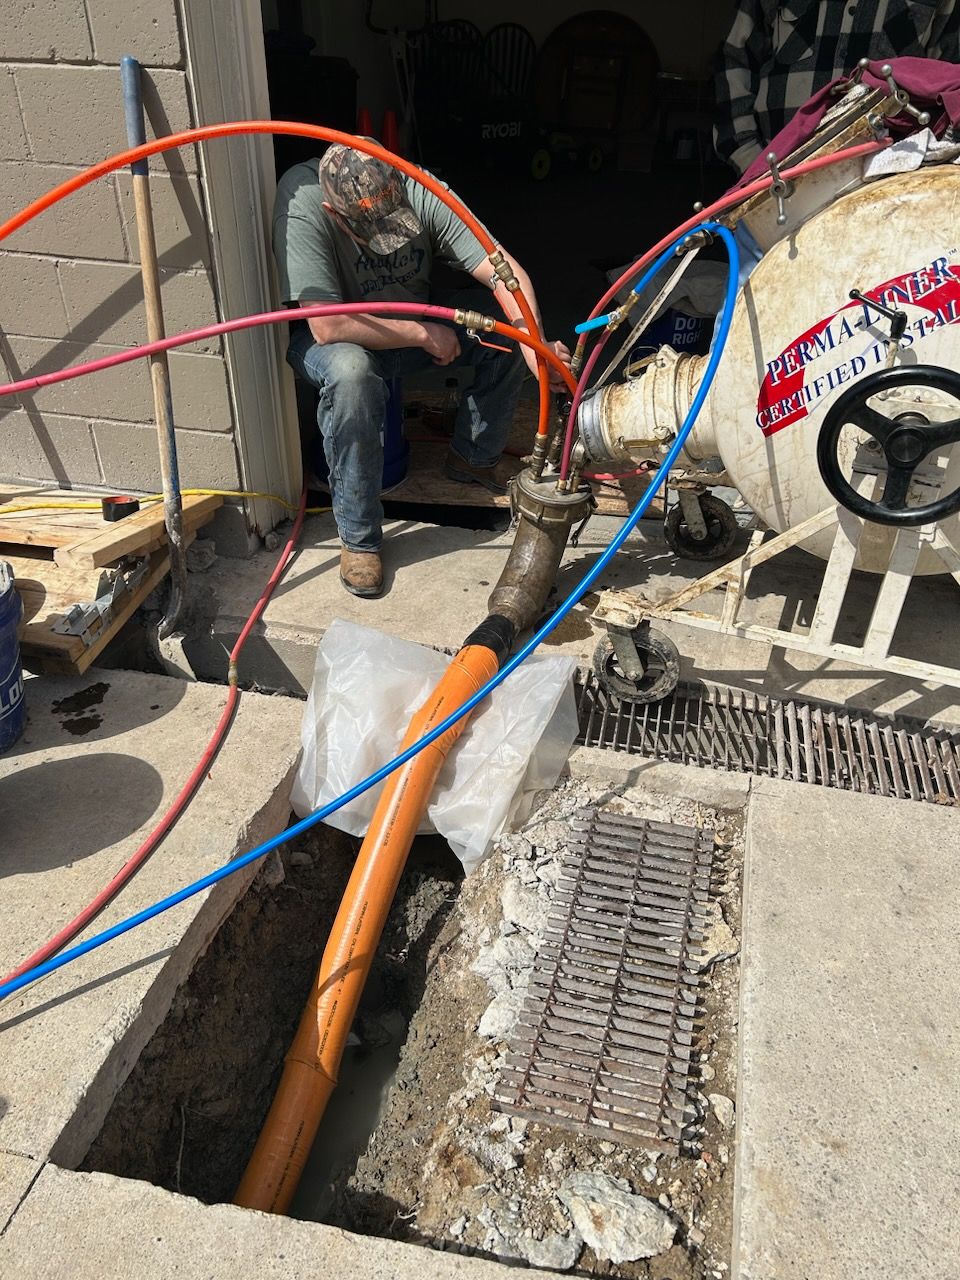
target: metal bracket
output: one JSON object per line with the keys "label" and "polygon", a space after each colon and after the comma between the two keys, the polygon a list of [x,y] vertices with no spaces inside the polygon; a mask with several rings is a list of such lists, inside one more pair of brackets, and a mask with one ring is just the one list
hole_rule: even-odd
{"label": "metal bracket", "polygon": [[620,590],[604,590],[601,595],[592,615],[592,619],[610,628],[633,630],[641,624],[645,615],[638,597],[633,593]]}
{"label": "metal bracket", "polygon": [[147,574],[149,567],[149,556],[136,560],[131,559],[122,561],[107,589],[94,600],[73,605],[52,625],[52,631],[59,634],[78,636],[88,649],[108,626],[118,605],[129,595],[133,593]]}
{"label": "metal bracket", "polygon": [[775,152],[771,151],[765,156],[772,175],[773,180],[770,190],[776,200],[778,211],[776,221],[778,226],[784,226],[787,221],[787,215],[785,209],[785,202],[794,194],[794,186],[792,182],[785,181],[780,174],[778,158]]}
{"label": "metal bracket", "polygon": [[634,639],[634,632],[641,626],[645,615],[638,606],[637,598],[626,592],[607,590],[602,593],[592,615],[592,620],[604,623],[621,671],[628,680],[636,682],[642,679],[646,671]]}
{"label": "metal bracket", "polygon": [[678,484],[676,491],[684,520],[692,536],[698,540],[706,539],[708,532],[701,505],[699,499],[702,489],[698,486]]}
{"label": "metal bracket", "polygon": [[891,64],[884,64],[881,68],[881,74],[886,80],[890,95],[901,109],[915,119],[922,128],[928,126],[931,118],[928,112],[920,111],[911,104],[909,96],[897,83],[893,76],[893,70]]}

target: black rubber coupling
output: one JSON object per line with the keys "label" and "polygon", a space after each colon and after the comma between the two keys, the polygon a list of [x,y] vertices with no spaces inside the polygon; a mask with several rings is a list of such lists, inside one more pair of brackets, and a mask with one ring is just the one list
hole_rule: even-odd
{"label": "black rubber coupling", "polygon": [[463,647],[481,645],[492,651],[497,657],[498,667],[502,667],[510,652],[516,636],[516,629],[511,619],[499,614],[491,614],[465,639]]}

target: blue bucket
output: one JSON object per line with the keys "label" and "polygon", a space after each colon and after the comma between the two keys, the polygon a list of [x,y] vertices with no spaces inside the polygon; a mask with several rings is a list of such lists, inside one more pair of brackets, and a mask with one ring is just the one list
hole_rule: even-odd
{"label": "blue bucket", "polygon": [[0,561],[0,753],[4,752],[16,742],[24,730],[26,718],[23,678],[18,637],[18,629],[22,613],[22,603],[14,587],[14,572],[8,563]]}
{"label": "blue bucket", "polygon": [[[385,492],[396,487],[405,480],[408,470],[410,448],[404,429],[402,387],[400,378],[396,377],[387,381],[388,395],[381,435],[384,453],[381,491]],[[329,473],[321,437],[317,434],[313,450],[313,468],[316,479],[327,482]]]}

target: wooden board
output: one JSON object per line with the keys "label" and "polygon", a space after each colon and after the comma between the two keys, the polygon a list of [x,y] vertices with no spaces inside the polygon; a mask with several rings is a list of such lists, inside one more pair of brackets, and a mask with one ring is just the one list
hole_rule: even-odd
{"label": "wooden board", "polygon": [[[56,548],[53,559],[59,564],[89,567],[100,567],[113,563],[127,555],[141,555],[165,543],[163,504],[156,503],[114,523],[99,520],[100,527],[84,539]],[[194,530],[209,519],[222,503],[222,498],[215,496],[188,496],[183,498],[183,526],[185,533]]]}
{"label": "wooden board", "polygon": [[[1,485],[0,490],[0,558],[12,564],[16,588],[25,608],[19,643],[24,660],[30,668],[53,673],[79,674],[86,670],[169,571],[162,505],[156,502],[119,522],[104,521],[100,511],[40,510],[4,513],[4,507],[35,502],[98,502],[102,495],[22,485]],[[127,555],[150,558],[146,577],[120,601],[108,623],[88,647],[78,635],[62,634],[52,629],[75,604],[91,602],[109,590],[109,576],[104,569]],[[208,521],[223,501],[220,496],[188,496],[183,499],[185,546],[193,541],[197,528]]]}
{"label": "wooden board", "polygon": [[[102,494],[42,488],[37,485],[0,485],[0,555],[4,544],[48,550],[58,563],[90,568],[97,568],[113,564],[126,555],[145,555],[160,549],[165,543],[162,503],[152,503],[133,515],[115,523],[104,520],[99,510],[36,510],[12,512],[4,508],[28,503],[101,501]],[[185,496],[183,500],[183,520],[185,533],[191,533],[208,521],[223,501],[220,496]]]}
{"label": "wooden board", "polygon": [[[384,502],[509,509],[509,497],[493,495],[480,485],[465,485],[449,479],[444,473],[444,460],[449,444],[448,438],[429,428],[414,412],[406,420],[405,429],[410,445],[408,476],[401,484],[384,495]],[[633,508],[647,486],[646,477],[639,476],[611,482],[594,482],[598,513],[625,517]],[[537,425],[537,405],[525,400],[518,405],[507,449],[517,454],[529,452],[532,447]],[[662,520],[665,513],[662,499],[659,495],[651,505],[647,517]],[[520,457],[509,456],[508,461],[516,472],[522,469]],[[421,404],[429,404],[435,396],[417,396],[414,410]]]}

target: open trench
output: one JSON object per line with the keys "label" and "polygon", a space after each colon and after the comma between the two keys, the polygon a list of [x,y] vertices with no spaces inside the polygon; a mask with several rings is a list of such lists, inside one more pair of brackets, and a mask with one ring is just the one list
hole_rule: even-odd
{"label": "open trench", "polygon": [[[577,1274],[656,1280],[722,1277],[729,1270],[733,1145],[730,1115],[707,1098],[735,1096],[739,894],[742,841],[739,815],[713,811],[686,799],[630,790],[587,778],[570,778],[544,797],[523,830],[506,837],[467,879],[442,839],[418,837],[398,892],[343,1062],[338,1086],[291,1210],[292,1216],[437,1248]],[[717,929],[703,977],[690,1096],[698,1122],[696,1143],[677,1156],[652,1152],[498,1113],[491,1105],[510,1032],[538,946],[537,921],[551,898],[572,815],[597,801],[654,819],[689,823],[718,830]],[[322,826],[270,858],[202,957],[120,1092],[82,1167],[151,1182],[210,1203],[231,1200],[274,1093],[286,1051],[358,846],[357,840]],[[619,1191],[651,1200],[671,1227],[672,1243],[649,1257],[621,1258],[632,1249],[612,1234],[592,1247],[578,1228],[567,1190],[584,1175],[616,1198]]]}

